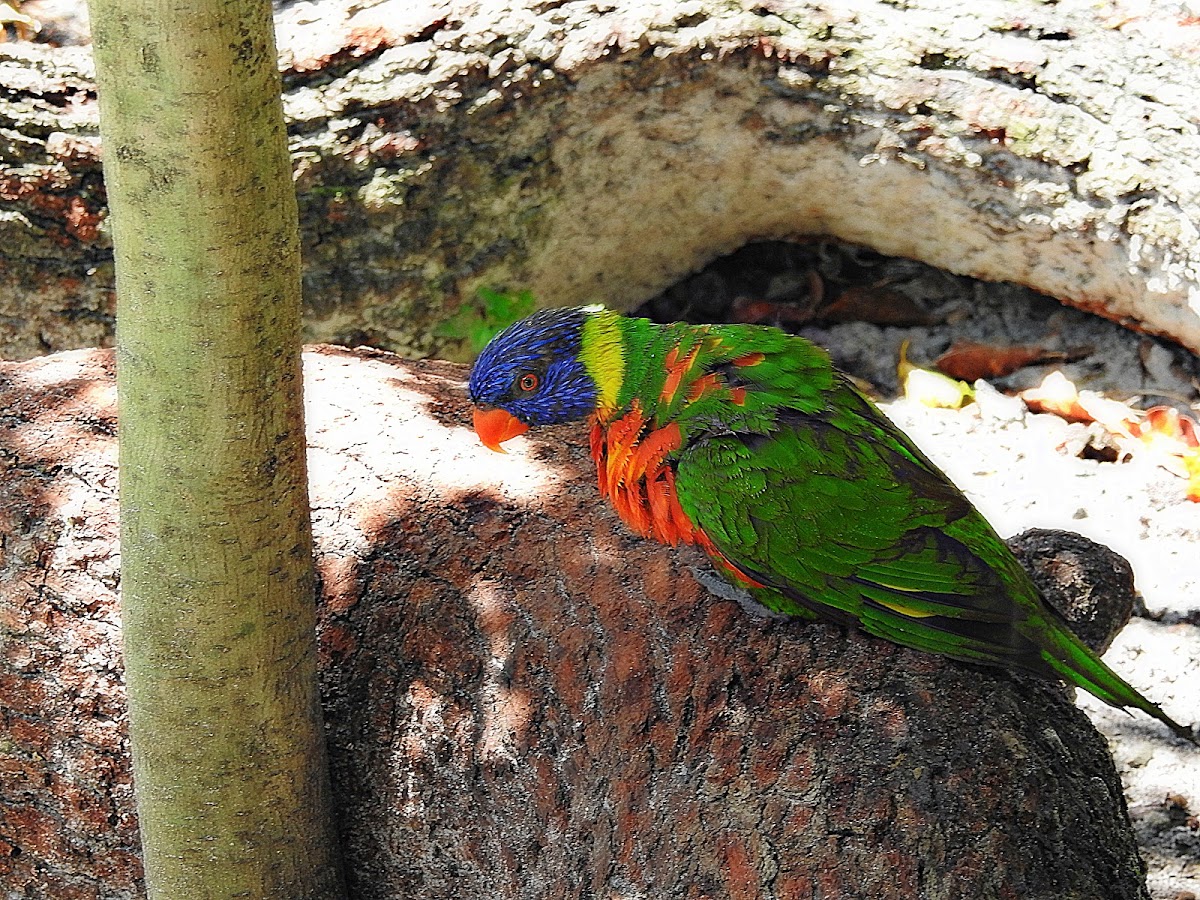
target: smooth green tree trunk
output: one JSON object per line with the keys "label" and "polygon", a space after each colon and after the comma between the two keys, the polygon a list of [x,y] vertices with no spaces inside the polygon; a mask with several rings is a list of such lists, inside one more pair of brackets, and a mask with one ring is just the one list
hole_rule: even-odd
{"label": "smooth green tree trunk", "polygon": [[104,159],[117,268],[122,610],[136,796],[150,898],[327,898],[341,893],[316,676],[313,573],[307,495],[299,342],[300,285],[296,206],[282,114],[270,0],[90,0]]}

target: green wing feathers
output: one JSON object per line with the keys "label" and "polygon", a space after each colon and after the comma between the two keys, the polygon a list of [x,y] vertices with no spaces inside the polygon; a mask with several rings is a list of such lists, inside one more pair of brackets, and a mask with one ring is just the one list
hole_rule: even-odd
{"label": "green wing feathers", "polygon": [[729,562],[763,586],[750,591],[768,608],[794,615],[812,615],[858,625],[868,632],[906,646],[963,660],[1015,669],[1076,684],[1114,706],[1139,708],[1190,739],[1194,738],[1099,660],[1042,601],[1028,574],[982,516],[908,438],[840,376],[834,374],[815,404],[810,394],[801,405],[777,402],[784,391],[772,392],[772,424],[762,429],[746,429],[747,420],[715,426],[713,419],[693,421],[691,439],[678,456],[675,482],[681,507]]}

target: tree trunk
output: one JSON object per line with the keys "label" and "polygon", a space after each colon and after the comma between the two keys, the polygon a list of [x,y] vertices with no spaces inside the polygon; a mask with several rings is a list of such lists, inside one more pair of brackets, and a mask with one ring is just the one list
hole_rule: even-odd
{"label": "tree trunk", "polygon": [[307,491],[300,356],[300,277],[297,211],[290,175],[270,6],[265,0],[180,0],[132,5],[124,0],[92,0],[120,316],[117,380],[120,412],[121,618],[134,780],[148,895],[152,898],[336,900],[342,893],[317,683],[312,542]]}
{"label": "tree trunk", "polygon": [[[515,441],[507,457],[486,452],[469,429],[460,367],[320,348],[305,359],[314,521],[323,598],[318,617],[323,699],[342,842],[355,898],[569,898],[635,896],[671,898],[1141,898],[1147,894],[1119,783],[1102,740],[1058,687],[945,661],[831,626],[755,619],[701,589],[692,572],[708,570],[701,554],[634,539],[596,495],[582,427],[564,427]],[[12,746],[0,791],[0,877],[24,898],[128,898],[140,892],[116,642],[113,400],[110,357],[90,351],[0,367],[0,530],[6,555],[0,576],[5,650],[0,662],[0,694]],[[1046,539],[1028,540],[1029,553],[1044,560]]]}
{"label": "tree trunk", "polygon": [[[389,346],[411,356],[444,351],[454,344],[454,328],[434,330],[481,285],[530,289],[546,304],[606,301],[626,309],[746,241],[822,233],[985,279],[1018,281],[1088,310],[1200,349],[1199,139],[1193,101],[1200,88],[1194,21],[1178,19],[1170,3],[1130,13],[1084,1],[995,0],[952,8],[936,0],[728,4],[719,2],[479,3],[386,0],[353,6],[318,0],[279,13],[285,97],[302,216],[308,337]],[[0,301],[8,356],[98,342],[111,322],[111,282],[89,63],[84,50],[0,47],[1,197],[11,202],[0,222]]]}

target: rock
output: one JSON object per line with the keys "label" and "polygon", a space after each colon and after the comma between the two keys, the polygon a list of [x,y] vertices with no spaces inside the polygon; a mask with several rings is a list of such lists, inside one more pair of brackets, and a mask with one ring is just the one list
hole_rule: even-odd
{"label": "rock", "polygon": [[[1100,737],[1059,687],[938,659],[829,625],[758,620],[704,591],[690,573],[702,557],[632,538],[595,494],[582,428],[565,427],[513,441],[508,456],[486,452],[469,429],[461,367],[325,348],[310,350],[305,359],[312,497],[321,585],[322,690],[341,833],[355,898],[566,897],[635,894],[658,897],[896,897],[1144,898],[1143,871],[1112,762]],[[5,550],[0,575],[0,702],[6,727],[0,806],[0,877],[24,898],[122,898],[140,895],[136,832],[125,746],[116,600],[116,491],[111,355],[87,351],[0,366],[0,539]]]}
{"label": "rock", "polygon": [[[448,352],[456,346],[453,329],[435,330],[481,286],[530,290],[547,305],[603,301],[627,310],[749,241],[828,235],[986,280],[1018,282],[1082,308],[1200,350],[1200,317],[1191,306],[1199,273],[1200,135],[1192,125],[1200,66],[1170,3],[1111,18],[1087,2],[993,1],[950,8],[938,0],[732,4],[709,0],[591,3],[316,0],[282,6],[277,17],[284,96],[302,215],[309,338],[388,346],[410,356]],[[113,324],[112,275],[90,59],[85,47],[0,46],[0,198],[0,349],[9,358],[107,341]]]}

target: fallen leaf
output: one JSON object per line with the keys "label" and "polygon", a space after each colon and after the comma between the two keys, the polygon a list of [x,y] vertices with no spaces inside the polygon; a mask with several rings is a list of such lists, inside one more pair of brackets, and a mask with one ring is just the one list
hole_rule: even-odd
{"label": "fallen leaf", "polygon": [[946,375],[972,382],[978,379],[992,379],[1006,376],[1026,366],[1039,363],[1078,359],[1092,352],[1092,348],[1082,347],[1067,351],[1047,349],[1035,346],[1004,346],[984,344],[970,341],[960,341],[954,343],[935,363],[936,367]]}
{"label": "fallen leaf", "polygon": [[1200,502],[1200,451],[1194,448],[1182,458],[1188,477],[1188,482],[1186,494],[1187,499],[1194,502]]}
{"label": "fallen leaf", "polygon": [[1038,387],[1020,393],[1030,410],[1055,414],[1072,421],[1096,423],[1115,435],[1125,451],[1144,455],[1173,474],[1188,480],[1187,499],[1200,503],[1200,423],[1172,407],[1158,406],[1144,412],[1091,391],[1078,391],[1073,383],[1059,372],[1049,374]]}
{"label": "fallen leaf", "polygon": [[1074,384],[1058,371],[1048,374],[1037,387],[1024,390],[1018,394],[1031,411],[1055,414],[1069,421],[1087,423],[1098,422],[1114,433],[1125,436],[1132,436],[1134,429],[1142,414],[1126,404],[1106,398],[1094,391],[1079,391]]}
{"label": "fallen leaf", "polygon": [[958,381],[936,372],[916,366],[908,360],[907,353],[910,341],[904,340],[901,345],[897,367],[898,379],[902,385],[905,398],[933,408],[945,408],[956,409],[973,399],[974,393],[971,387],[963,381]]}
{"label": "fallen leaf", "polygon": [[875,324],[901,326],[934,324],[935,320],[931,314],[904,293],[877,285],[857,285],[845,289],[832,303],[817,312],[820,319],[839,322],[850,321],[862,321]]}
{"label": "fallen leaf", "polygon": [[1122,402],[1106,398],[1097,392],[1084,390],[1079,393],[1078,403],[1092,421],[1098,422],[1115,434],[1132,437],[1142,415],[1139,411]]}
{"label": "fallen leaf", "polygon": [[811,306],[800,306],[793,302],[779,302],[767,300],[756,300],[740,296],[733,300],[730,319],[733,322],[747,324],[761,324],[768,323],[778,325],[786,324],[797,325],[808,323],[816,317]]}
{"label": "fallen leaf", "polygon": [[1192,448],[1200,447],[1200,426],[1194,419],[1179,412],[1176,408],[1167,406],[1155,406],[1146,411],[1142,421],[1135,432],[1137,436],[1145,438],[1155,435],[1161,435],[1178,443],[1181,447],[1181,451]]}
{"label": "fallen leaf", "polygon": [[1168,406],[1156,406],[1145,412],[1143,420],[1135,424],[1131,431],[1159,465],[1176,475],[1189,480],[1188,499],[1200,500],[1195,494],[1200,490],[1200,441],[1197,434],[1198,427],[1195,420]]}
{"label": "fallen leaf", "polygon": [[1092,417],[1079,402],[1079,393],[1075,385],[1060,372],[1055,371],[1047,375],[1037,387],[1027,389],[1018,394],[1031,411],[1055,414],[1069,421],[1084,422],[1094,421]]}

